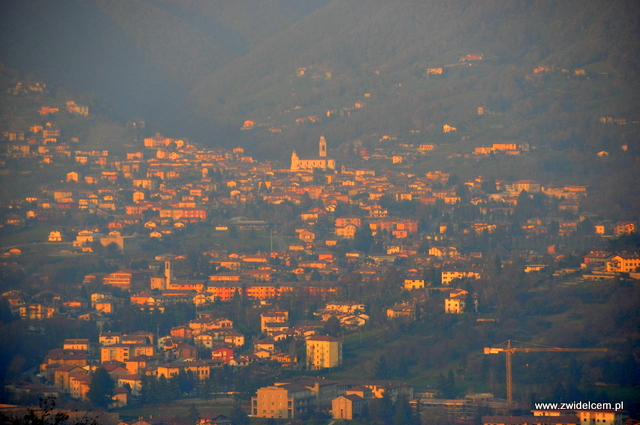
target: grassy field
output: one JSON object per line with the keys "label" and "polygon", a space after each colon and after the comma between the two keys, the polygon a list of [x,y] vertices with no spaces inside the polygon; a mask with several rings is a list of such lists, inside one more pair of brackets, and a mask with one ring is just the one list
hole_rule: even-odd
{"label": "grassy field", "polygon": [[[5,248],[24,245],[26,244],[41,243],[46,242],[49,234],[52,230],[60,230],[60,226],[49,226],[40,224],[36,227],[31,227],[15,228],[7,227],[0,229],[0,248]],[[57,249],[61,249],[58,245]]]}
{"label": "grassy field", "polygon": [[[127,420],[136,419],[140,417],[178,416],[183,417],[188,417],[192,406],[194,404],[199,413],[211,414],[216,413],[225,415],[229,415],[234,406],[234,402],[229,399],[225,399],[218,401],[211,400],[207,401],[200,399],[183,399],[171,404],[165,405],[158,404],[132,407],[126,407],[115,410],[120,416],[121,420]],[[249,410],[249,405],[247,404],[242,406],[247,413]]]}

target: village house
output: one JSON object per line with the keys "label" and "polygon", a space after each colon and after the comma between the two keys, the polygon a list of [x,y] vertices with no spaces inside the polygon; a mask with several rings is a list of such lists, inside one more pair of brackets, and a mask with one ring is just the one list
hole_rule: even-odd
{"label": "village house", "polygon": [[289,318],[289,312],[285,310],[274,310],[266,312],[260,314],[260,326],[261,332],[265,333],[268,329],[267,324],[277,323],[284,324],[288,322]]}
{"label": "village house", "polygon": [[616,236],[620,236],[626,234],[630,234],[638,231],[638,228],[636,223],[635,222],[625,221],[620,221],[622,222],[617,222],[614,229],[614,235]]}
{"label": "village house", "polygon": [[610,260],[606,262],[606,271],[611,272],[636,272],[640,271],[640,254],[622,254],[613,256]]}
{"label": "village house", "polygon": [[404,279],[403,284],[404,289],[407,290],[423,289],[425,287],[425,283],[426,281],[424,277],[418,276],[409,276]]}
{"label": "village house", "polygon": [[[566,415],[575,415],[578,419],[577,424],[585,425],[593,425],[597,423],[605,425],[623,425],[629,416],[629,412],[624,410],[619,410],[617,411],[612,409],[592,410],[573,409],[559,410],[552,410],[534,409],[532,412],[535,418],[547,418],[552,423],[559,418],[566,418]],[[576,423],[574,418],[571,422],[566,423]]]}
{"label": "village house", "polygon": [[235,354],[233,349],[226,345],[218,345],[212,349],[211,357],[214,359],[223,361],[225,363],[229,363],[230,360],[233,359]]}
{"label": "village house", "polygon": [[460,289],[455,289],[449,293],[449,297],[445,299],[444,304],[445,313],[460,314],[464,312],[468,294],[468,291]]}
{"label": "village house", "polygon": [[334,302],[326,303],[325,310],[329,311],[333,311],[345,313],[351,313],[364,312],[367,306],[363,303],[347,301],[343,302]]}
{"label": "village house", "polygon": [[513,192],[518,193],[525,191],[528,193],[540,193],[542,188],[541,183],[531,180],[521,180],[519,181],[513,182],[509,189]]}
{"label": "village house", "polygon": [[154,346],[147,344],[114,344],[106,346],[102,346],[100,350],[100,355],[101,363],[114,360],[123,363],[130,358],[142,355],[149,356],[153,356],[155,353]]}
{"label": "village house", "polygon": [[456,247],[433,246],[428,251],[429,255],[440,258],[458,258],[458,251]]}
{"label": "village house", "polygon": [[473,271],[468,271],[446,270],[441,271],[441,281],[443,285],[448,285],[455,279],[476,279],[476,280],[481,278],[481,274],[477,272]]}
{"label": "village house", "polygon": [[391,320],[402,319],[408,319],[413,320],[416,316],[416,311],[415,307],[407,303],[397,304],[391,307],[386,310],[387,318]]}

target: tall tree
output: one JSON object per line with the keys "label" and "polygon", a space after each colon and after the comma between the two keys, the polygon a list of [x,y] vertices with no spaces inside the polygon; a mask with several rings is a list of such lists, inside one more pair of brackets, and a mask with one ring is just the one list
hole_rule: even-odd
{"label": "tall tree", "polygon": [[372,234],[371,230],[368,224],[364,224],[359,228],[357,229],[354,238],[354,247],[359,250],[368,254],[374,242],[374,238]]}
{"label": "tall tree", "polygon": [[380,379],[388,379],[389,377],[389,366],[385,355],[382,355],[378,360],[375,365],[375,378]]}
{"label": "tall tree", "polygon": [[142,404],[153,403],[158,402],[157,380],[156,376],[142,375],[141,380],[141,392],[140,400]]}
{"label": "tall tree", "polygon": [[113,393],[115,386],[114,381],[104,367],[99,367],[94,373],[87,396],[91,402],[97,406],[107,408],[112,401]]}
{"label": "tall tree", "polygon": [[332,336],[337,337],[341,332],[341,327],[340,320],[335,316],[331,316],[327,321],[324,327],[324,331],[328,334]]}
{"label": "tall tree", "polygon": [[420,423],[419,418],[413,411],[406,396],[404,394],[400,394],[397,399],[394,405],[394,414],[391,422],[395,425],[419,425]]}

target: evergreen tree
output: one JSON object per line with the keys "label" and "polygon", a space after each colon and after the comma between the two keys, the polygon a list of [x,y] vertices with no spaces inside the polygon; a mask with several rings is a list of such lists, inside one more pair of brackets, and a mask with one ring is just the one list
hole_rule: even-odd
{"label": "evergreen tree", "polygon": [[328,335],[336,337],[341,333],[341,327],[339,319],[335,316],[331,316],[327,321],[324,327],[324,330]]}
{"label": "evergreen tree", "polygon": [[457,394],[457,390],[456,390],[454,374],[451,368],[449,370],[447,375],[446,388],[448,394],[448,398],[455,398]]}
{"label": "evergreen tree", "polygon": [[443,393],[443,398],[455,398],[456,395],[455,380],[453,372],[450,368],[446,377],[441,373],[439,374],[437,386],[439,390]]}
{"label": "evergreen tree", "polygon": [[393,425],[412,425],[417,423],[416,418],[407,398],[407,397],[402,394],[398,396],[398,397],[394,405],[394,414],[392,419]]}
{"label": "evergreen tree", "polygon": [[165,376],[161,375],[157,381],[157,401],[163,403],[168,403],[171,401],[169,384]]}
{"label": "evergreen tree", "polygon": [[378,360],[376,363],[375,368],[375,378],[380,379],[385,379],[389,378],[389,365],[388,367],[386,356],[382,355]]}
{"label": "evergreen tree", "polygon": [[94,373],[87,396],[94,405],[106,408],[112,403],[113,392],[115,385],[114,381],[104,367],[99,367]]}
{"label": "evergreen tree", "polygon": [[501,275],[502,271],[502,261],[499,255],[495,255],[493,262],[493,275],[497,277]]}
{"label": "evergreen tree", "polygon": [[315,282],[323,280],[321,275],[318,271],[317,269],[313,269],[312,274],[311,272],[310,280]]}
{"label": "evergreen tree", "polygon": [[167,396],[168,401],[174,401],[178,399],[182,398],[182,394],[180,386],[179,376],[177,375],[167,380],[168,387]]}
{"label": "evergreen tree", "polygon": [[180,392],[181,393],[185,393],[190,394],[194,389],[196,385],[196,380],[194,374],[190,371],[186,372],[182,369],[177,376],[171,379],[176,379]]}
{"label": "evergreen tree", "polygon": [[374,242],[374,238],[372,234],[371,230],[368,224],[365,224],[356,230],[354,237],[354,247],[358,250],[367,253],[369,252]]}
{"label": "evergreen tree", "polygon": [[394,415],[393,403],[389,393],[389,391],[385,391],[382,398],[375,399],[370,403],[369,408],[369,412],[370,418],[372,423],[381,424],[389,424],[391,420]]}
{"label": "evergreen tree", "polygon": [[156,377],[146,375],[142,375],[141,380],[141,387],[140,396],[142,404],[152,403],[156,403],[158,400],[158,381]]}
{"label": "evergreen tree", "polygon": [[443,393],[443,397],[446,397],[445,393],[446,385],[446,380],[443,374],[441,373],[439,373],[437,380],[436,388],[442,392]]}

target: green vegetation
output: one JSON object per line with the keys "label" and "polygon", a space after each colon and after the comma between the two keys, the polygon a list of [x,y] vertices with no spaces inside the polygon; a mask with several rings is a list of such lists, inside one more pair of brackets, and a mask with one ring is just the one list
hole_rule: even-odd
{"label": "green vegetation", "polygon": [[95,371],[92,377],[91,384],[87,396],[90,401],[95,405],[106,409],[111,403],[115,384],[112,378],[104,367],[98,367]]}

